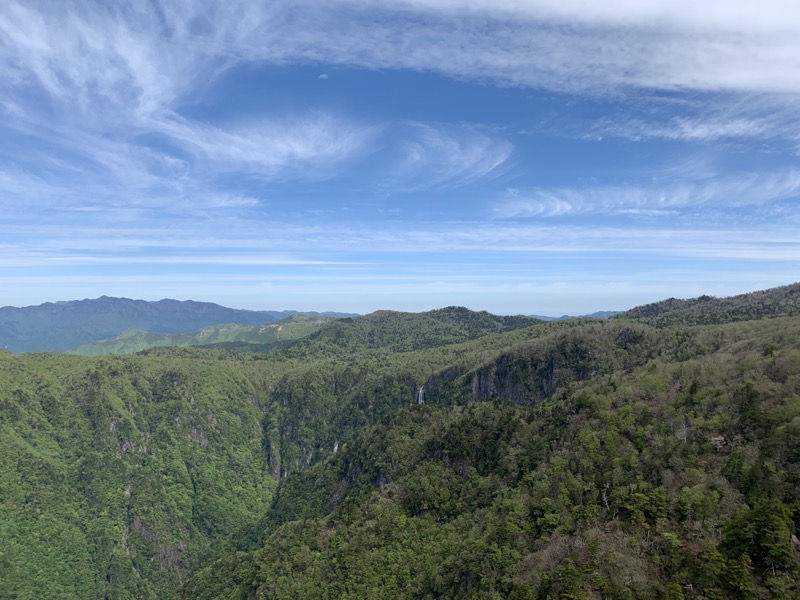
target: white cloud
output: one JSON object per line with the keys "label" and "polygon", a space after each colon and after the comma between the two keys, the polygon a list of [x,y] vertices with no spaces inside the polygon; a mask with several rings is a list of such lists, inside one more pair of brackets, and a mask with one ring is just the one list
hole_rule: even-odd
{"label": "white cloud", "polygon": [[225,128],[192,122],[185,119],[174,118],[152,121],[152,129],[168,137],[169,141],[195,157],[198,169],[225,172],[243,171],[271,178],[301,174],[306,178],[314,179],[329,176],[332,168],[353,158],[375,133],[375,129],[326,114],[313,113],[293,118],[264,120],[230,126]]}
{"label": "white cloud", "polygon": [[703,143],[780,140],[789,141],[797,140],[800,123],[800,109],[795,96],[759,94],[750,96],[734,95],[727,97],[716,97],[710,101],[702,101],[685,97],[679,100],[652,105],[640,112],[632,111],[630,105],[625,112],[605,116],[593,125],[585,135],[585,139],[601,139],[605,137],[619,137],[635,141],[657,139]]}
{"label": "white cloud", "polygon": [[55,97],[73,101],[97,96],[115,105],[128,105],[138,114],[164,108],[234,64],[263,61],[275,64],[316,61],[373,68],[405,68],[429,70],[456,76],[567,90],[606,91],[623,88],[683,89],[755,92],[774,91],[800,92],[800,10],[796,2],[742,0],[734,7],[724,1],[613,0],[608,2],[437,1],[225,2],[134,2],[120,10],[92,1],[52,4],[38,9],[29,3],[7,0],[0,9],[0,43],[5,58],[0,71],[12,86],[35,81]]}
{"label": "white cloud", "polygon": [[[406,223],[362,226],[321,223],[312,227],[283,222],[261,223],[213,223],[206,219],[191,219],[177,232],[167,224],[158,226],[155,218],[150,229],[134,224],[106,229],[88,219],[87,225],[77,225],[68,231],[58,225],[0,226],[4,249],[0,262],[4,268],[22,268],[90,265],[125,268],[134,264],[169,266],[198,265],[215,272],[217,268],[242,267],[241,276],[257,274],[259,268],[286,265],[340,267],[344,265],[379,266],[379,272],[385,274],[404,264],[421,276],[430,271],[448,272],[457,263],[459,273],[470,279],[502,268],[514,271],[561,257],[618,260],[622,257],[668,257],[796,263],[800,244],[795,228],[760,228],[749,223],[718,228],[666,226],[646,227],[622,227],[575,225],[554,226],[514,222],[493,222],[445,225],[418,221],[412,229]],[[35,251],[27,241],[32,232],[39,241]],[[417,264],[419,254],[427,257],[424,265]],[[339,268],[329,275],[334,278],[343,276]],[[377,278],[380,273],[370,270],[370,277]],[[389,264],[384,262],[385,257],[393,257]],[[293,271],[281,275],[298,275]]]}
{"label": "white cloud", "polygon": [[505,139],[468,125],[454,126],[442,124],[408,123],[406,129],[400,162],[394,169],[397,178],[401,185],[412,186],[421,182],[426,187],[439,185],[450,186],[460,186],[496,174],[512,153],[512,145]]}
{"label": "white cloud", "polygon": [[[559,2],[415,0],[388,2],[347,1],[317,2],[133,2],[121,9],[90,0],[42,5],[10,0],[0,5],[0,100],[7,111],[15,111],[14,129],[25,128],[26,118],[35,121],[39,136],[71,139],[77,131],[87,139],[76,147],[93,148],[111,135],[119,144],[130,143],[130,135],[167,130],[184,142],[242,164],[246,171],[260,163],[273,176],[293,158],[334,156],[343,149],[334,142],[342,134],[343,145],[354,144],[354,131],[324,119],[296,115],[281,122],[256,124],[253,131],[217,131],[175,116],[175,109],[233,66],[250,63],[285,64],[315,62],[376,68],[428,70],[456,77],[593,94],[619,93],[634,89],[800,93],[800,11],[794,2],[738,2],[735,11],[725,2],[651,1]],[[702,116],[678,118],[660,128],[643,121],[617,130],[616,135],[691,140],[752,136],[781,129],[781,121],[721,115],[709,121]],[[503,147],[466,148],[424,132],[408,146],[410,162],[417,156],[444,154],[450,148],[485,174],[505,159]],[[61,122],[61,130],[48,132],[43,122]],[[443,165],[458,177],[458,164]],[[299,130],[289,132],[292,119]],[[471,151],[484,152],[479,159]]]}
{"label": "white cloud", "polygon": [[769,173],[747,173],[709,178],[697,181],[662,181],[616,186],[559,187],[550,189],[508,190],[505,198],[496,204],[493,210],[494,217],[503,219],[595,214],[660,216],[674,214],[683,209],[701,211],[710,207],[723,207],[727,208],[753,206],[794,198],[800,195],[800,171],[789,170]]}
{"label": "white cloud", "polygon": [[800,91],[800,10],[794,2],[742,2],[733,9],[726,3],[617,1],[603,3],[521,2],[367,2],[299,3],[297,10],[305,31],[289,29],[279,33],[281,51],[277,53],[274,42],[250,50],[268,60],[320,60],[378,68],[407,68],[431,70],[461,77],[484,78],[521,85],[574,91],[585,90],[600,93],[629,88],[684,89],[711,91]]}
{"label": "white cloud", "polygon": [[787,134],[785,130],[779,131],[777,127],[780,123],[763,118],[746,118],[720,119],[696,117],[673,117],[666,123],[636,119],[617,120],[605,119],[596,124],[585,137],[591,139],[609,136],[621,137],[635,141],[651,139],[661,139],[692,142],[710,142],[719,140],[743,138],[761,138]]}

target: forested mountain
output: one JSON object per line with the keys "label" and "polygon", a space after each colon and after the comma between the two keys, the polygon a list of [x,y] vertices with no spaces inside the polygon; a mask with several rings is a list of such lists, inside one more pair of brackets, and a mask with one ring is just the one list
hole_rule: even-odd
{"label": "forested mountain", "polygon": [[152,348],[172,346],[178,347],[193,346],[215,346],[262,352],[274,351],[287,346],[293,341],[307,336],[330,324],[337,317],[311,316],[296,314],[273,323],[258,326],[233,324],[213,325],[194,332],[174,334],[164,333],[155,333],[138,330],[129,330],[114,338],[83,345],[67,352],[91,357],[109,354],[129,354]]}
{"label": "forested mountain", "polygon": [[[104,296],[96,299],[50,303],[20,308],[7,306],[0,308],[0,347],[13,352],[44,351],[64,351],[92,342],[111,338],[133,329],[156,333],[189,333],[211,325],[225,324],[260,325],[274,322],[296,313],[296,311],[254,311],[231,309],[213,303],[164,299],[156,302]],[[353,316],[345,314],[325,314],[321,316]],[[306,313],[312,316],[320,316],[315,313]]]}
{"label": "forested mountain", "polygon": [[724,298],[717,298],[705,295],[697,298],[685,300],[672,298],[662,301],[638,307],[615,316],[620,318],[645,320],[650,323],[661,326],[679,323],[698,324],[723,323],[764,318],[800,315],[800,282],[790,285]]}
{"label": "forested mountain", "polygon": [[334,354],[344,351],[357,351],[370,350],[396,353],[410,351],[462,342],[492,333],[508,331],[540,323],[538,319],[522,316],[497,316],[484,311],[475,312],[463,307],[451,307],[420,313],[412,313],[392,311],[379,311],[363,316],[341,319],[292,347],[291,355],[298,356],[306,353],[315,356],[328,352]]}
{"label": "forested mountain", "polygon": [[[800,594],[797,531],[800,513],[800,321],[787,318],[675,332],[589,325],[545,338],[454,379],[454,396],[393,412],[376,425],[362,428],[348,444],[304,472],[282,480],[251,551],[234,553],[204,570],[181,588],[183,598],[795,598]],[[578,367],[598,351],[613,352],[610,365],[587,374]],[[515,384],[483,396],[479,382],[482,372]],[[550,379],[553,389],[543,391],[541,381]]]}
{"label": "forested mountain", "polygon": [[784,316],[706,325],[650,323],[645,318],[543,322],[449,308],[420,314],[386,312],[336,321],[279,353],[263,354],[226,349],[156,348],[136,355],[95,358],[44,354],[0,355],[0,598],[299,598],[796,598],[800,588],[800,316]]}

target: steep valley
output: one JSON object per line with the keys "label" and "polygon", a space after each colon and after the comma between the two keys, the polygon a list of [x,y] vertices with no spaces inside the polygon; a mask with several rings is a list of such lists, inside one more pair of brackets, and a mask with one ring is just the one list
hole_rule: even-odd
{"label": "steep valley", "polygon": [[85,357],[40,353],[0,355],[0,598],[558,598],[793,598],[800,594],[800,542],[800,330],[795,295],[780,287],[754,296],[759,311],[752,320],[746,310],[709,312],[699,325],[696,302],[685,312],[670,303],[669,322],[658,321],[652,307],[640,315],[543,323],[451,308],[419,314],[383,312],[336,321],[271,355],[234,349],[161,348],[124,356]]}

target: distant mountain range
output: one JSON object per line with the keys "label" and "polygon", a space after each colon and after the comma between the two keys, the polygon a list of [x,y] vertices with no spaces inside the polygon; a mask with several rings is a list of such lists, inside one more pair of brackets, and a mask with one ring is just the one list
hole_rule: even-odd
{"label": "distant mountain range", "polygon": [[[314,333],[328,323],[324,318],[352,318],[358,314],[337,312],[261,311],[232,309],[214,303],[168,299],[150,301],[104,296],[96,299],[64,301],[24,307],[0,307],[0,348],[13,352],[67,352],[86,355],[125,354],[157,347],[173,346],[221,345],[229,348],[273,351],[293,341]],[[451,321],[468,313],[479,316],[468,320],[476,329],[473,335],[464,330],[464,339],[539,321],[554,321],[587,317],[604,319],[620,313],[611,311],[603,311],[577,317],[565,315],[560,317],[534,316],[501,317],[451,307],[418,315],[431,323],[429,334],[436,337],[446,325],[442,320]],[[369,316],[369,321],[383,327],[404,329],[412,313],[379,311]],[[278,323],[295,314],[319,319],[287,321],[282,328],[264,326]],[[439,343],[452,342],[449,331]],[[334,328],[324,335],[343,335]]]}
{"label": "distant mountain range", "polygon": [[[258,326],[276,322],[301,311],[252,311],[227,308],[213,303],[166,299],[158,301],[149,301],[103,296],[99,298],[42,304],[37,306],[0,308],[0,348],[15,352],[48,351],[64,351],[101,340],[113,338],[129,330],[139,330],[152,333],[171,334],[194,332],[213,325],[233,324]],[[308,316],[327,316],[340,317],[355,316],[351,313],[325,313],[307,312]]]}
{"label": "distant mountain range", "polygon": [[[422,320],[425,324],[415,330],[442,344],[530,325],[537,321],[559,321],[584,318],[602,319],[615,318],[638,319],[660,327],[676,323],[704,324],[800,314],[800,283],[726,298],[706,296],[685,300],[672,298],[626,311],[600,311],[585,315],[553,317],[539,315],[500,317],[483,312],[475,313],[463,308],[451,307],[425,313],[404,313],[393,311],[378,311],[351,325],[345,322],[333,325],[328,318],[347,319],[358,316],[354,313],[282,311],[256,311],[227,308],[214,303],[168,299],[150,301],[104,296],[99,298],[41,304],[37,306],[0,308],[0,348],[13,352],[64,351],[89,355],[129,353],[156,347],[214,345],[267,352],[276,350],[307,336],[330,340],[337,345],[352,343],[380,346],[387,335],[407,350],[415,349],[427,343],[424,338],[393,335],[408,330],[410,323]],[[294,315],[304,315],[311,318],[285,321],[282,327],[264,327],[282,321]],[[369,337],[362,329],[368,325]],[[302,344],[296,351],[303,352]]]}
{"label": "distant mountain range", "polygon": [[95,356],[109,354],[129,354],[153,348],[199,346],[263,352],[274,352],[301,338],[306,337],[338,319],[332,316],[294,314],[279,321],[263,325],[244,325],[233,323],[207,326],[197,331],[185,333],[156,333],[135,329],[129,330],[113,338],[82,345],[66,352],[87,356]]}

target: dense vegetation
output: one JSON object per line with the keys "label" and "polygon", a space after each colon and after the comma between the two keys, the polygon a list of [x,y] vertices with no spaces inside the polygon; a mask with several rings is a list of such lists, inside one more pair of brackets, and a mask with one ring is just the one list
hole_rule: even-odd
{"label": "dense vegetation", "polygon": [[[304,374],[324,375],[330,363],[348,364],[342,357],[313,360],[220,350],[165,348],[133,356],[90,358],[60,355],[0,353],[0,490],[2,494],[0,541],[0,597],[169,597],[188,573],[237,545],[244,530],[264,515],[276,480],[270,477],[273,462],[278,474],[303,467],[304,440],[294,434],[307,432],[300,404],[284,416],[279,409],[290,380],[302,387]],[[347,397],[362,395],[385,384],[385,373],[397,374],[377,357],[364,356],[364,377]],[[276,423],[285,418],[286,428],[272,449],[269,442]],[[344,429],[345,433],[362,425],[359,420]],[[412,393],[408,390],[400,403],[408,404]],[[314,437],[324,440],[328,430],[320,430]],[[414,315],[404,315],[413,330]],[[322,440],[314,444],[321,453]]]}
{"label": "dense vegetation", "polygon": [[[800,321],[787,307],[787,288],[756,294],[758,308],[713,311],[696,326],[696,302],[687,301],[687,313],[671,307],[668,321],[653,321],[650,309],[638,319],[578,320],[543,323],[521,317],[505,318],[453,308],[417,315],[387,312],[334,322],[283,351],[267,355],[225,349],[163,348],[132,356],[93,358],[38,354],[0,356],[0,597],[90,598],[192,598],[796,598],[800,594]],[[762,318],[744,321],[748,309]]]}
{"label": "dense vegetation", "polygon": [[423,313],[408,313],[392,311],[379,311],[362,317],[340,319],[292,348],[288,353],[293,356],[306,356],[317,357],[323,354],[341,355],[345,353],[368,351],[389,353],[397,353],[442,346],[474,339],[492,333],[510,331],[539,323],[538,319],[522,316],[498,316],[483,312],[474,312],[462,307],[448,307]]}
{"label": "dense vegetation", "polygon": [[261,443],[262,409],[266,387],[253,363],[157,357],[90,359],[52,355],[15,355],[0,353],[0,570],[0,598],[130,598],[167,597],[187,572],[230,546],[226,541],[265,507],[273,483],[267,474]]}
{"label": "dense vegetation", "polygon": [[[796,318],[658,333],[642,327],[616,333],[620,347],[637,337],[650,356],[561,387],[548,397],[534,391],[516,403],[496,399],[476,403],[474,386],[457,406],[416,406],[395,412],[380,423],[362,430],[347,447],[280,485],[267,517],[261,522],[260,548],[229,556],[201,573],[183,588],[185,598],[373,598],[496,597],[527,598],[705,598],[796,597],[800,594],[797,532],[800,508],[800,324]],[[601,349],[607,326],[588,325],[569,333]],[[517,354],[519,367],[530,364],[546,338]]]}
{"label": "dense vegetation", "polygon": [[659,302],[638,307],[616,316],[622,318],[633,318],[643,320],[655,325],[664,326],[679,324],[701,324],[718,323],[800,315],[800,282],[791,285],[724,298],[717,298],[706,295],[691,299],[678,299],[672,298]]}

